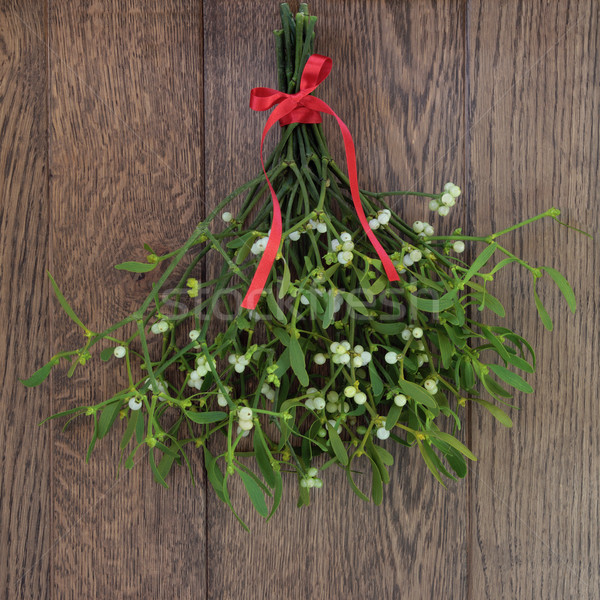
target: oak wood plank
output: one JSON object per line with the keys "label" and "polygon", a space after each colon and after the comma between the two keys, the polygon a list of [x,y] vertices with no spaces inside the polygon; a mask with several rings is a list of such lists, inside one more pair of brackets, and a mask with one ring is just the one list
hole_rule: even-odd
{"label": "oak wood plank", "polygon": [[[50,134],[52,274],[86,325],[98,331],[133,311],[150,290],[155,273],[146,277],[114,271],[113,264],[126,260],[144,258],[143,241],[160,253],[174,248],[186,239],[203,213],[201,13],[196,1],[87,1],[50,3]],[[143,448],[132,471],[123,469],[117,480],[119,432],[114,432],[97,444],[89,465],[83,461],[91,433],[91,422],[80,418],[64,433],[54,423],[53,488],[54,499],[53,546],[54,593],[56,598],[103,598],[196,597],[205,594],[203,474],[198,470],[199,487],[193,488],[184,469],[175,469],[167,491],[153,481]],[[100,402],[126,385],[126,376],[112,361],[105,365],[96,359],[77,371],[71,381],[56,374],[54,411]],[[82,336],[53,302],[51,316],[58,347],[81,345]]]}
{"label": "oak wood plank", "polygon": [[46,133],[47,124],[46,91],[47,80],[44,17],[44,3],[27,1],[0,2],[0,320],[0,375],[2,383],[2,401],[0,405],[0,543],[0,596],[8,598],[46,598],[50,588],[49,576],[51,527],[50,476],[51,463],[47,460],[51,442],[50,432],[37,427],[45,412],[43,399],[48,397],[48,386],[43,395],[23,387],[18,378],[26,378],[50,358],[48,344],[49,327],[46,317],[48,306],[48,286],[44,271],[47,261],[48,227],[48,199]]}
{"label": "oak wood plank", "polygon": [[[241,484],[232,484],[231,499],[253,531],[246,535],[225,506],[208,489],[208,589],[210,598],[360,598],[457,598],[466,597],[466,486],[460,483],[443,490],[432,478],[417,453],[396,449],[396,465],[382,507],[367,506],[350,492],[344,474],[330,469],[324,476],[324,488],[314,493],[311,507],[296,510],[296,479],[287,479],[282,507],[268,524],[254,514]],[[333,57],[333,73],[317,92],[349,125],[357,147],[359,180],[364,187],[375,189],[440,189],[448,179],[460,182],[464,175],[463,61],[464,7],[462,2],[310,2],[310,12],[318,16],[316,51]],[[274,2],[249,15],[246,2],[236,1],[204,2],[206,97],[206,188],[210,205],[261,170],[257,149],[266,115],[251,112],[247,106],[250,89],[255,86],[276,87],[273,29],[278,28],[278,5]],[[401,202],[395,204],[409,218],[430,219],[426,204]],[[333,156],[343,157],[340,135],[330,122],[326,124]],[[460,211],[455,224],[463,222]]]}
{"label": "oak wood plank", "polygon": [[[600,411],[596,396],[600,378],[598,355],[599,253],[597,243],[547,220],[507,237],[506,245],[517,254],[537,264],[546,264],[565,273],[575,289],[579,310],[572,316],[554,284],[546,277],[539,292],[556,326],[552,334],[544,330],[535,312],[530,275],[516,268],[498,278],[493,288],[506,306],[509,325],[517,325],[538,350],[538,374],[528,377],[535,389],[533,395],[516,395],[519,412],[512,411],[515,428],[507,432],[490,417],[473,410],[473,450],[480,458],[472,476],[469,599],[599,598],[600,594],[599,568],[600,444],[597,428]],[[597,235],[600,226],[597,212],[600,110],[600,18],[597,2],[520,3],[473,0],[468,17],[467,55],[470,87],[467,103],[470,134],[467,166],[471,176],[468,192],[472,228],[483,233],[498,230],[557,205],[563,212],[563,220]]]}

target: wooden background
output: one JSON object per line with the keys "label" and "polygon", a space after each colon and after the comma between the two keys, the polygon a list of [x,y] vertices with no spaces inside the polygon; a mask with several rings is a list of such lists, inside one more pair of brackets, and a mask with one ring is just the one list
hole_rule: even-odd
{"label": "wooden background", "polygon": [[[515,269],[498,279],[495,290],[540,354],[534,396],[519,396],[512,431],[500,428],[489,415],[472,410],[464,436],[479,458],[466,480],[443,490],[427,472],[416,452],[396,451],[397,463],[382,507],[367,506],[351,494],[342,475],[330,472],[310,508],[296,512],[293,485],[286,490],[284,509],[267,525],[243,507],[254,534],[245,534],[211,492],[207,493],[199,458],[193,463],[200,484],[194,489],[183,469],[177,471],[167,492],[152,482],[145,464],[115,479],[116,435],[99,444],[89,466],[82,459],[90,433],[87,421],[63,433],[58,422],[39,428],[36,423],[54,411],[100,399],[115,386],[114,375],[98,366],[80,370],[70,383],[58,372],[41,387],[27,391],[17,382],[78,337],[51,296],[45,270],[51,271],[80,315],[94,329],[126,315],[148,291],[151,279],[115,272],[111,264],[141,255],[142,240],[163,251],[184,239],[216,200],[258,171],[258,142],[265,117],[247,109],[249,89],[257,85],[275,85],[273,30],[279,17],[277,1],[204,0],[0,0],[0,475],[0,594],[1,598],[104,599],[112,598],[335,599],[595,599],[600,597],[600,479],[598,306],[600,258],[597,243],[551,222],[540,222],[506,240],[519,255],[566,272],[575,289],[580,309],[572,316],[555,287],[546,284],[541,291],[556,328],[549,334],[537,320],[529,277]],[[318,92],[347,122],[357,142],[360,183],[366,188],[436,190],[450,178],[466,192],[453,221],[468,232],[488,233],[557,205],[568,222],[598,235],[600,119],[599,3],[595,0],[341,1],[312,1],[310,10],[320,17],[316,50],[333,58],[335,70]],[[397,208],[412,217],[427,217],[422,204],[398,201]],[[340,138],[330,126],[333,146],[339,156]]]}

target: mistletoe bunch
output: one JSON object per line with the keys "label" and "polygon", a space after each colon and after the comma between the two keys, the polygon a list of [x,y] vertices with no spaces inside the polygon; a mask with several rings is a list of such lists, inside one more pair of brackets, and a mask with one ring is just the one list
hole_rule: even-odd
{"label": "mistletoe bunch", "polygon": [[[126,262],[116,268],[140,273],[162,268],[162,275],[144,302],[130,316],[100,332],[91,331],[78,317],[51,278],[58,301],[82,332],[82,347],[58,353],[24,383],[30,387],[41,383],[56,364],[69,363],[69,375],[96,355],[106,362],[125,362],[127,386],[97,405],[75,407],[49,418],[88,416],[94,423],[87,459],[98,441],[117,429],[125,468],[132,468],[136,454],[145,449],[155,480],[164,485],[173,466],[189,462],[189,449],[202,451],[208,478],[217,495],[232,508],[228,488],[231,477],[240,477],[257,512],[268,518],[281,502],[283,472],[297,477],[300,505],[310,503],[310,489],[324,485],[323,471],[334,464],[344,469],[354,493],[369,501],[368,492],[357,485],[356,472],[370,472],[370,498],[378,504],[394,458],[387,448],[391,442],[417,448],[436,479],[465,477],[467,460],[476,458],[458,438],[465,404],[477,403],[507,427],[513,423],[499,405],[508,403],[515,391],[530,393],[533,389],[518,372],[533,373],[535,352],[522,336],[508,328],[486,324],[486,314],[505,315],[503,305],[488,290],[496,272],[514,262],[530,272],[535,284],[545,273],[560,287],[572,311],[576,309],[573,292],[563,276],[550,267],[533,267],[498,243],[504,234],[546,216],[558,220],[559,211],[554,208],[505,230],[483,236],[465,236],[458,230],[440,236],[425,220],[407,224],[388,204],[390,198],[407,194],[425,199],[429,210],[444,218],[460,200],[461,190],[451,182],[435,193],[360,191],[369,226],[390,257],[401,280],[391,284],[364,231],[358,226],[348,178],[331,156],[320,124],[291,123],[281,128],[281,139],[264,165],[282,208],[282,240],[269,280],[254,310],[239,305],[269,241],[272,217],[265,177],[262,173],[227,196],[179,249],[159,256],[147,244],[147,262]],[[282,29],[275,32],[279,90],[290,94],[298,91],[304,66],[313,51],[315,19],[302,4],[295,17],[285,3],[281,7]],[[471,264],[462,259],[465,243],[484,245]],[[534,301],[545,326],[553,327],[534,286]],[[244,201],[237,211],[232,207],[240,195]]]}

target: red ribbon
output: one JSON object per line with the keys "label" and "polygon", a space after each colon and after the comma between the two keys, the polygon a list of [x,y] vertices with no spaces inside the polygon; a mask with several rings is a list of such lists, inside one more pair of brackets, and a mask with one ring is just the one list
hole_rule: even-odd
{"label": "red ribbon", "polygon": [[274,89],[259,87],[251,90],[250,108],[257,111],[265,111],[277,105],[269,117],[263,130],[260,148],[260,159],[271,194],[273,203],[273,220],[269,240],[241,307],[249,309],[255,308],[268,278],[280,246],[282,234],[282,224],[280,204],[265,169],[263,157],[263,145],[267,133],[277,121],[283,126],[293,123],[322,123],[321,113],[331,114],[337,121],[342,134],[345,148],[352,200],[361,225],[380,258],[389,281],[398,281],[400,278],[391,260],[370,228],[361,203],[358,184],[355,147],[349,129],[334,111],[324,102],[318,98],[310,95],[328,76],[332,67],[331,58],[313,53],[308,59],[301,78],[300,91],[294,94],[288,94]]}

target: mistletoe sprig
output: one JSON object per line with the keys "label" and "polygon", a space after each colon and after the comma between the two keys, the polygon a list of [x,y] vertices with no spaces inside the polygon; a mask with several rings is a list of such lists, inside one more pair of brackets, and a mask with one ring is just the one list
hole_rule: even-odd
{"label": "mistletoe sprig", "polygon": [[[489,289],[497,272],[514,262],[532,275],[534,302],[544,325],[551,330],[552,322],[536,290],[539,279],[547,275],[557,284],[573,312],[576,298],[565,278],[553,268],[532,266],[500,243],[504,234],[546,217],[559,221],[555,207],[502,231],[483,236],[466,236],[458,229],[441,236],[425,220],[409,224],[388,205],[396,195],[413,196],[429,204],[423,208],[444,218],[460,200],[461,190],[451,182],[435,193],[360,191],[369,226],[390,256],[401,280],[391,285],[364,232],[358,230],[347,177],[330,154],[321,125],[292,123],[282,128],[281,139],[264,166],[283,208],[283,238],[273,271],[255,310],[240,309],[240,302],[268,242],[272,216],[263,172],[225,198],[180,248],[160,256],[146,245],[147,262],[125,262],[116,268],[139,273],[162,268],[162,274],[145,301],[126,318],[100,332],[92,331],[81,321],[51,278],[58,301],[83,334],[81,347],[61,352],[23,383],[38,386],[55,366],[67,362],[69,376],[92,358],[126,363],[127,386],[99,404],[72,408],[48,418],[88,416],[93,422],[93,435],[87,454],[88,461],[96,442],[113,430],[121,431],[120,448],[125,467],[132,468],[135,456],[145,448],[155,479],[164,486],[174,465],[190,464],[189,452],[200,448],[214,493],[233,509],[228,492],[231,477],[240,477],[257,512],[268,519],[278,507],[282,494],[282,475],[287,472],[298,479],[299,506],[310,503],[310,489],[323,486],[323,472],[332,465],[343,468],[354,493],[379,505],[394,457],[386,448],[391,441],[409,447],[417,446],[436,480],[463,478],[474,455],[458,438],[464,405],[475,402],[508,428],[513,424],[500,405],[509,405],[515,391],[529,393],[533,390],[520,373],[534,373],[535,351],[521,335],[508,328],[485,323],[490,311],[503,318],[506,310]],[[303,4],[295,17],[285,3],[281,7],[282,29],[275,32],[279,90],[289,93],[297,92],[303,68],[313,51],[316,19]],[[471,264],[461,258],[467,244],[484,246]],[[370,471],[370,491],[361,488],[355,474]]]}

